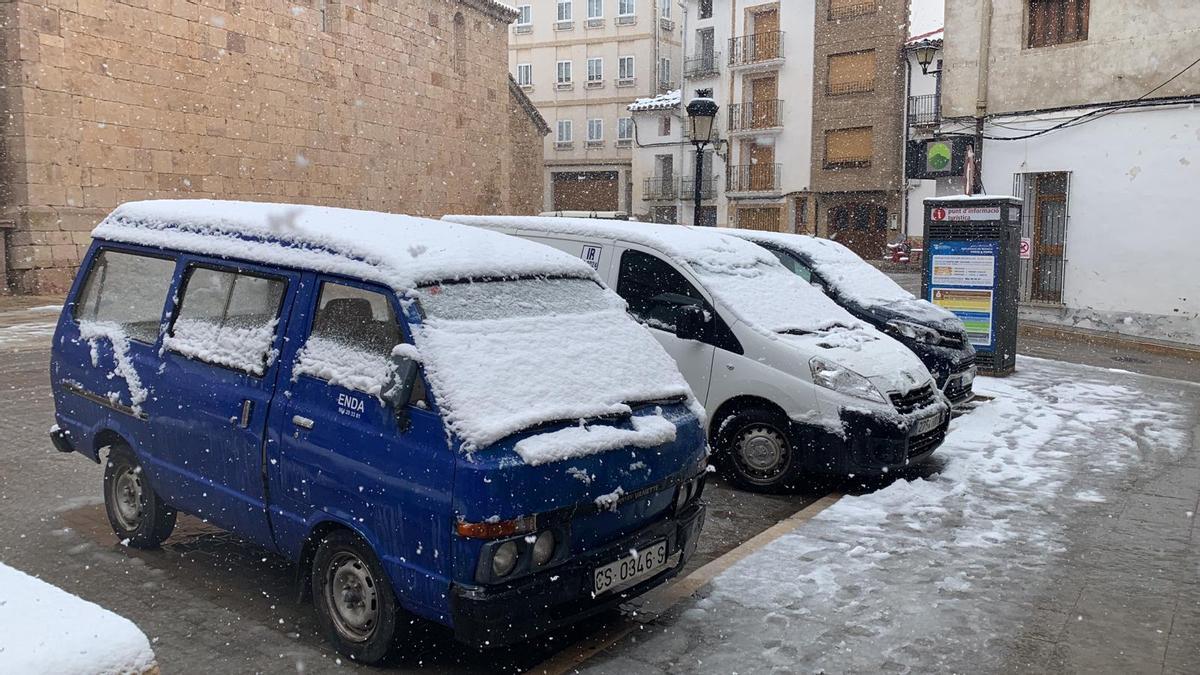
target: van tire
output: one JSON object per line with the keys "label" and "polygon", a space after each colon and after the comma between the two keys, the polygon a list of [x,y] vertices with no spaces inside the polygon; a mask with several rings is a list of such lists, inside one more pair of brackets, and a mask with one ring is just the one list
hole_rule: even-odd
{"label": "van tire", "polygon": [[801,464],[796,447],[788,432],[788,420],[782,415],[759,408],[750,408],[734,412],[719,424],[716,442],[718,463],[726,477],[739,488],[756,492],[775,493],[792,491],[801,486]]}
{"label": "van tire", "polygon": [[[393,654],[399,638],[397,629],[400,609],[389,580],[372,549],[362,538],[349,530],[339,529],[328,534],[320,543],[313,558],[310,582],[319,625],[323,634],[343,656],[360,663],[375,665],[385,664]],[[334,592],[340,585],[341,595]]]}
{"label": "van tire", "polygon": [[165,503],[153,489],[145,475],[142,466],[131,449],[123,445],[113,445],[110,450],[105,466],[103,489],[106,513],[113,530],[122,543],[135,548],[144,549],[156,548],[169,537],[175,526],[177,517],[177,511]]}

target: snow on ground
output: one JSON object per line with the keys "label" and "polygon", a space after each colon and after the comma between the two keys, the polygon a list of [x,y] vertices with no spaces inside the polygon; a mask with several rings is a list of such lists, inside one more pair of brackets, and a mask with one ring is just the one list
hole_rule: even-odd
{"label": "snow on ground", "polygon": [[0,673],[54,673],[58,675],[98,675],[112,673],[140,673],[152,668],[155,658],[147,638],[132,622],[103,608],[8,566],[0,563]]}
{"label": "snow on ground", "polygon": [[55,323],[35,322],[24,322],[0,327],[0,349],[11,347],[36,340],[40,341],[53,335],[56,327]]}
{"label": "snow on ground", "polygon": [[619,657],[596,664],[597,671],[682,672],[976,672],[996,669],[992,662],[1014,628],[1029,619],[1030,604],[1068,544],[1071,510],[1103,507],[1103,489],[1144,459],[1176,457],[1188,451],[1198,392],[1185,383],[1158,385],[1149,394],[1133,379],[1100,369],[1021,357],[1018,374],[1005,379],[979,378],[975,391],[996,398],[955,421],[933,468],[866,495],[845,497],[807,523],[732,566],[713,581],[710,594],[684,610],[677,621],[642,639]]}

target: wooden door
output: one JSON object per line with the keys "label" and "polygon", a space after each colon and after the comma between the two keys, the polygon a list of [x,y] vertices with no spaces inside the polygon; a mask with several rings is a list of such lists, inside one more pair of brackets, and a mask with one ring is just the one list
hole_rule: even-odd
{"label": "wooden door", "polygon": [[776,207],[754,207],[750,208],[742,208],[737,211],[738,219],[737,224],[739,228],[764,231],[780,232],[780,209]]}
{"label": "wooden door", "polygon": [[753,48],[755,61],[760,61],[774,59],[780,57],[779,17],[777,8],[754,13],[754,44]]}
{"label": "wooden door", "polygon": [[749,169],[750,179],[750,189],[754,191],[769,191],[775,189],[775,149],[773,145],[760,145],[751,143],[749,149],[750,165]]}
{"label": "wooden door", "polygon": [[768,128],[778,126],[777,108],[778,86],[778,78],[773,75],[768,77],[758,78],[751,81],[751,128]]}

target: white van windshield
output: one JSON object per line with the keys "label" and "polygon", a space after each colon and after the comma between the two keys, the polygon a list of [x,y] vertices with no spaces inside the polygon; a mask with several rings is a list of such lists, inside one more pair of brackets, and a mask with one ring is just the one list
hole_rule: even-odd
{"label": "white van windshield", "polygon": [[673,361],[652,336],[626,314],[624,301],[591,279],[543,278],[444,284],[423,287],[416,293],[425,317],[414,333],[426,375],[447,426],[463,441],[465,450],[481,449],[516,432],[551,422],[626,414],[639,402],[690,399],[690,391]]}

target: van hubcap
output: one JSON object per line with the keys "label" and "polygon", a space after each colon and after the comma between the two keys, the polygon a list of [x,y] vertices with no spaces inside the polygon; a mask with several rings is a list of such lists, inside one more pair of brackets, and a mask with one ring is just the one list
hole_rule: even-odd
{"label": "van hubcap", "polygon": [[736,457],[746,477],[758,481],[769,481],[779,476],[785,468],[789,452],[788,446],[782,435],[771,427],[760,425],[754,425],[743,430],[736,441]]}
{"label": "van hubcap", "polygon": [[326,581],[326,601],[330,609],[335,628],[344,639],[353,642],[363,642],[370,638],[377,626],[379,611],[377,589],[371,573],[364,562],[354,554],[347,552],[338,552],[331,561]]}
{"label": "van hubcap", "polygon": [[113,498],[117,519],[123,528],[131,531],[137,529],[142,520],[144,508],[143,497],[143,488],[141,478],[134,467],[125,467],[113,483]]}

